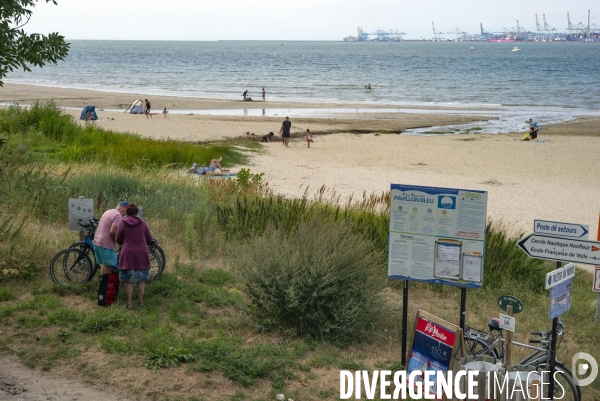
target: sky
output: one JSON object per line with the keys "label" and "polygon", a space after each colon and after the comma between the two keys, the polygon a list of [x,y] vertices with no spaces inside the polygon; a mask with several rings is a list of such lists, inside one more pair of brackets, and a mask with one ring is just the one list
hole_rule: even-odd
{"label": "sky", "polygon": [[[543,25],[542,14],[546,15],[547,23],[562,33],[567,27],[567,11],[573,24],[583,22],[586,26],[588,8],[592,13],[591,22],[600,25],[600,3],[596,0],[576,0],[572,2],[561,0],[513,0],[493,1],[471,0],[289,0],[103,0],[57,0],[58,5],[39,0],[31,20],[25,28],[28,33],[41,33],[58,32],[69,39],[142,40],[187,40],[204,41],[227,40],[340,40],[348,35],[356,36],[359,25],[368,33],[378,30],[399,30],[406,33],[405,39],[432,38],[432,21],[438,31],[449,32],[457,29],[474,34],[479,33],[480,22],[487,31],[494,32],[506,28],[516,27],[516,22],[531,31],[536,30],[535,13]],[[444,38],[453,39],[456,34],[445,34]]]}

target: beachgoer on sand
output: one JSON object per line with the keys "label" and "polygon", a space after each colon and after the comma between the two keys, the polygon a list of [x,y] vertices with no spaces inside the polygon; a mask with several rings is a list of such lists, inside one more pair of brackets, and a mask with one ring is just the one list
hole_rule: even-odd
{"label": "beachgoer on sand", "polygon": [[165,107],[162,112],[164,116],[164,118],[167,118],[168,111],[166,107]]}
{"label": "beachgoer on sand", "polygon": [[150,113],[151,113],[151,103],[147,100],[149,99],[145,99],[145,109],[144,111],[147,118],[148,118],[148,116],[152,117]]}
{"label": "beachgoer on sand", "polygon": [[264,102],[265,100],[266,93],[264,88],[262,88],[262,98]]}
{"label": "beachgoer on sand", "polygon": [[249,91],[245,90],[242,95],[243,96],[243,100],[247,100],[247,92]]}
{"label": "beachgoer on sand", "polygon": [[223,169],[220,163],[222,161],[222,157],[218,159],[212,159],[210,163],[209,170],[209,172],[215,172],[217,168],[223,172],[229,172],[229,170],[225,169]]}
{"label": "beachgoer on sand", "polygon": [[312,135],[309,129],[306,130],[306,135],[305,139],[307,143],[307,147],[310,148],[310,143],[313,142]]}
{"label": "beachgoer on sand", "polygon": [[284,120],[280,129],[280,133],[282,134],[283,142],[284,147],[288,147],[289,142],[291,135],[291,131],[290,133],[291,127],[291,121],[290,121],[288,116],[286,116],[285,122]]}
{"label": "beachgoer on sand", "polygon": [[521,140],[522,141],[532,141],[537,139],[538,135],[538,134],[534,127],[532,126],[530,126],[529,130]]}
{"label": "beachgoer on sand", "polygon": [[272,142],[272,138],[274,135],[273,131],[268,134],[266,134],[261,137],[261,142]]}

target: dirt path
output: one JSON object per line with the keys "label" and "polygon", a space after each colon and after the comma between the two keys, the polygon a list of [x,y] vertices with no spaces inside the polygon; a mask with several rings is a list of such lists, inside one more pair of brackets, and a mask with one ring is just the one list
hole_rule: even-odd
{"label": "dirt path", "polygon": [[32,369],[25,366],[14,357],[0,357],[0,400],[45,401],[93,401],[97,400],[108,401],[112,400],[129,401],[118,394],[109,387],[104,391],[99,391],[76,381],[63,378],[49,372],[45,372],[40,369]]}

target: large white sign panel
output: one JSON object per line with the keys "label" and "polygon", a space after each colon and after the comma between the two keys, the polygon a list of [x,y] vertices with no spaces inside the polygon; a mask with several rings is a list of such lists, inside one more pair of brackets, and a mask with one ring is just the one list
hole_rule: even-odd
{"label": "large white sign panel", "polygon": [[586,264],[597,264],[600,259],[600,242],[579,240],[535,234],[531,234],[518,241],[517,245],[531,257],[540,259],[553,260]]}
{"label": "large white sign panel", "polygon": [[80,224],[84,225],[88,223],[90,217],[93,217],[94,209],[93,203],[93,199],[89,199],[69,198],[69,230],[79,230],[82,228]]}
{"label": "large white sign panel", "polygon": [[483,284],[483,266],[485,246],[485,235],[487,211],[487,192],[483,191],[392,184],[389,235],[388,278],[404,279],[477,288]]}
{"label": "large white sign panel", "polygon": [[534,220],[534,233],[573,238],[588,240],[589,226],[575,223],[568,223],[540,220]]}

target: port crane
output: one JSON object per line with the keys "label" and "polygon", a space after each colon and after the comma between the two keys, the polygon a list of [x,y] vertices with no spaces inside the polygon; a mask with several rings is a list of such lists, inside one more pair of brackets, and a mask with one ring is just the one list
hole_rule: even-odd
{"label": "port crane", "polygon": [[434,24],[434,22],[432,22],[433,31],[434,37],[434,41],[442,41],[441,35],[445,34],[444,33],[436,30]]}
{"label": "port crane", "polygon": [[450,33],[454,33],[456,36],[455,42],[456,41],[464,40],[465,39],[465,35],[468,33],[461,30],[458,28],[456,28],[456,29],[449,32]]}

